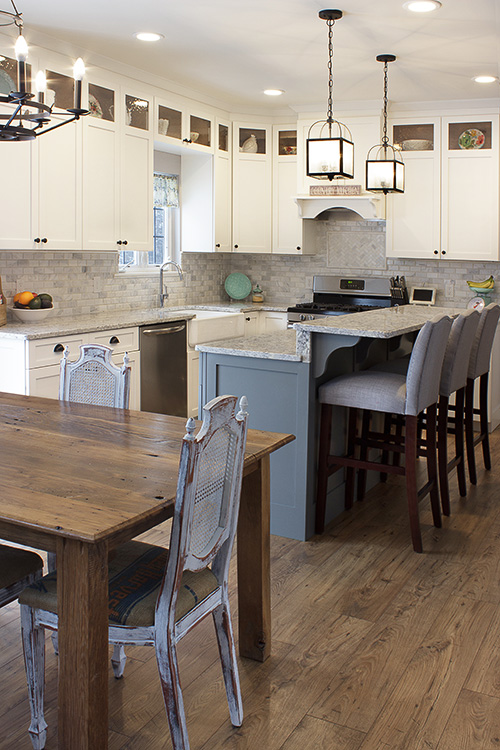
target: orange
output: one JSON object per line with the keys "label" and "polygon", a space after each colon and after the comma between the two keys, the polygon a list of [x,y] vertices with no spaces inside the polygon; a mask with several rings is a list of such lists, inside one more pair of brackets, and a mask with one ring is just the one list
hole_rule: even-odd
{"label": "orange", "polygon": [[21,293],[16,293],[16,294],[13,299],[14,302],[18,302],[19,300],[19,296],[20,298]]}
{"label": "orange", "polygon": [[29,303],[34,297],[33,293],[28,291],[25,291],[20,293],[17,300],[13,300],[18,302],[23,305],[28,305]]}

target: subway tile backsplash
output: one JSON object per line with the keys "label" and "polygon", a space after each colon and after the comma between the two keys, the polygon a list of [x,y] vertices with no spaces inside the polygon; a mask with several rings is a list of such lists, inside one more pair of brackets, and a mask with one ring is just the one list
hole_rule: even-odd
{"label": "subway tile backsplash", "polygon": [[[184,279],[167,276],[168,304],[173,306],[201,304],[226,304],[230,301],[224,289],[224,280],[230,272],[242,272],[263,288],[265,303],[283,306],[311,299],[313,275],[319,274],[388,276],[405,275],[408,286],[423,285],[437,287],[437,305],[463,308],[473,295],[466,284],[467,279],[483,280],[491,274],[496,278],[500,273],[500,262],[444,261],[385,258],[385,222],[357,220],[348,215],[334,218],[330,216],[317,222],[317,254],[309,256],[258,254],[216,254],[184,253],[182,259]],[[118,256],[113,253],[51,252],[15,252],[1,251],[0,256],[0,276],[9,306],[16,291],[28,290],[51,293],[57,306],[54,315],[77,314],[96,314],[113,310],[144,309],[158,306],[159,275],[141,277],[118,273]],[[490,296],[494,302],[500,299],[497,287]]]}

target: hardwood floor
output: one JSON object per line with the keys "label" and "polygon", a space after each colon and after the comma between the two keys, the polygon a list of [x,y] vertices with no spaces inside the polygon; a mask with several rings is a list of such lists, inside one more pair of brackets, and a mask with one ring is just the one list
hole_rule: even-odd
{"label": "hardwood floor", "polygon": [[[440,529],[433,528],[427,500],[421,507],[424,554],[412,552],[402,481],[393,477],[370,492],[364,502],[334,521],[323,536],[301,543],[277,537],[272,538],[273,634],[272,657],[263,664],[239,660],[245,715],[242,728],[234,729],[230,723],[212,623],[209,619],[183,640],[178,647],[191,750],[481,750],[500,746],[500,473],[500,433],[498,429],[491,437],[493,471],[485,473],[478,451],[478,486],[470,487],[467,499],[459,499],[455,476],[450,478],[452,513]],[[110,750],[165,750],[171,745],[152,648],[127,648],[129,658],[123,679],[116,681],[109,670],[110,716]],[[13,604],[0,610],[0,750],[31,750],[27,731],[29,716],[19,630],[18,605]],[[57,659],[47,642],[46,717],[49,724],[47,750],[57,748]],[[162,532],[158,528],[144,537],[160,544]],[[232,577],[233,600],[236,583],[234,570]]]}

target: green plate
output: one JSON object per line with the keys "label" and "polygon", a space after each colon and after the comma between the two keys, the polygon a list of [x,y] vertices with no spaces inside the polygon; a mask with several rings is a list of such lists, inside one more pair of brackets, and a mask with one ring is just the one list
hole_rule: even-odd
{"label": "green plate", "polygon": [[240,300],[246,298],[251,293],[252,287],[250,279],[244,274],[235,272],[230,274],[225,281],[225,290],[232,299]]}

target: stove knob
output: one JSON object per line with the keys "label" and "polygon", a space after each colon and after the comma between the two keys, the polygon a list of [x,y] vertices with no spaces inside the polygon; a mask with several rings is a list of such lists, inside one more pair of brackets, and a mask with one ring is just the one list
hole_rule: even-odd
{"label": "stove knob", "polygon": [[314,320],[315,318],[315,316],[311,314],[310,314],[306,317],[310,320]]}

